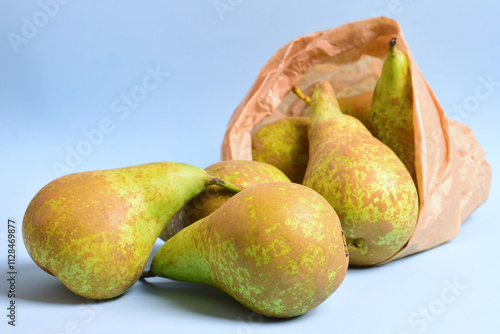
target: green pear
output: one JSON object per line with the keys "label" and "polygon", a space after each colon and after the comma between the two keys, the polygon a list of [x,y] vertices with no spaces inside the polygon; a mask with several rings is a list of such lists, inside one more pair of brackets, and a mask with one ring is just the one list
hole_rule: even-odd
{"label": "green pear", "polygon": [[338,216],[328,202],[320,195],[311,189],[295,183],[266,183],[247,188],[231,198],[211,215],[187,227],[166,242],[154,257],[149,271],[144,273],[143,277],[159,276],[181,281],[206,284],[220,288],[251,310],[264,316],[284,318],[296,316],[311,310],[320,304],[338,288],[345,276],[349,260]]}
{"label": "green pear", "polygon": [[[407,169],[392,150],[374,137],[358,119],[342,113],[336,100],[332,86],[325,80],[316,85],[310,100],[310,158],[303,184],[319,192],[332,206],[339,216],[347,241],[351,265],[366,266],[379,264],[391,258],[405,245],[411,236],[417,223],[419,202],[415,185]],[[296,86],[293,90],[300,93],[300,89]]]}
{"label": "green pear", "polygon": [[373,96],[373,90],[349,96],[340,97],[337,99],[340,107],[343,113],[354,117],[361,121],[369,130],[371,130],[370,113]]}
{"label": "green pear", "polygon": [[[216,163],[204,169],[211,175],[232,183],[236,184],[242,188],[247,188],[261,183],[280,182],[290,182],[286,175],[274,166],[261,162],[255,161],[233,160],[229,160]],[[225,203],[235,193],[214,185],[208,187],[179,210],[166,225],[159,237],[165,241],[187,226],[209,215]]]}
{"label": "green pear", "polygon": [[302,183],[309,157],[308,135],[309,119],[306,117],[287,117],[275,121],[264,126],[255,133],[252,137],[252,159],[256,161],[261,161],[273,165],[279,169],[293,182],[298,183]]}
{"label": "green pear", "polygon": [[[254,133],[252,137],[252,159],[258,161],[266,162],[276,167],[285,173],[293,183],[302,183],[309,159],[309,140],[308,135],[310,122],[309,121],[309,109],[304,110],[304,116],[296,116],[286,117],[267,124]],[[359,119],[370,130],[370,107],[373,95],[372,91],[345,97],[338,98],[338,102],[343,113],[350,115]]]}
{"label": "green pear", "polygon": [[[371,130],[370,115],[371,105],[373,97],[373,91],[368,91],[353,95],[341,97],[337,97],[337,101],[343,113],[354,117],[361,121],[369,130]],[[305,108],[303,115],[305,116],[309,116],[309,109]],[[310,97],[304,96],[301,97],[308,103],[310,103]]]}
{"label": "green pear", "polygon": [[108,299],[122,294],[135,283],[142,273],[157,238],[167,222],[184,204],[202,191],[208,185],[217,184],[236,192],[242,189],[210,175],[201,168],[173,162],[163,162],[116,169],[85,172],[63,176],[49,183],[37,193],[27,208],[23,222],[23,238],[28,252],[37,265],[47,272],[55,276],[73,292],[84,297],[94,299]]}
{"label": "green pear", "polygon": [[371,128],[373,135],[393,150],[409,171],[416,184],[415,155],[415,146],[413,116],[413,96],[411,76],[406,55],[402,51],[398,49],[396,44],[397,38],[392,38],[389,43],[388,52],[384,60],[381,75],[376,85],[371,106],[370,117]]}

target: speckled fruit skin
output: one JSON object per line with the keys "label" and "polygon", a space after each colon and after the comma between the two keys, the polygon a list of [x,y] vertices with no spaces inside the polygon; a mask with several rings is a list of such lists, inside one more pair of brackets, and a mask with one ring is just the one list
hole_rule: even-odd
{"label": "speckled fruit skin", "polygon": [[341,97],[337,98],[339,106],[343,113],[354,117],[361,121],[369,131],[371,129],[370,114],[371,105],[373,97],[373,91],[368,91],[362,93],[351,96]]}
{"label": "speckled fruit skin", "polygon": [[[227,182],[231,182],[245,188],[263,183],[278,182],[290,182],[286,175],[274,166],[262,162],[254,161],[232,160],[218,162],[204,169],[211,175],[220,178]],[[167,224],[161,233],[160,238],[165,241],[169,239],[185,227],[209,215],[223,205],[235,193],[215,185],[208,187],[200,194],[191,200],[178,211]]]}
{"label": "speckled fruit skin", "polygon": [[397,48],[395,37],[389,43],[389,47],[388,52],[385,58],[381,75],[376,85],[371,106],[370,116],[371,130],[374,136],[376,137],[394,151],[409,171],[416,184],[415,155],[415,146],[413,116],[413,95],[411,77],[407,59],[405,54]]}
{"label": "speckled fruit skin", "polygon": [[307,167],[309,156],[308,134],[309,120],[307,117],[287,117],[275,121],[264,126],[255,133],[252,137],[252,160],[265,162],[274,166],[281,170],[293,182],[301,184]]}
{"label": "speckled fruit skin", "polygon": [[[309,120],[309,107],[304,112],[304,116],[296,116],[283,118],[275,121],[264,126],[252,136],[252,159],[258,161],[269,163],[284,172],[291,181],[297,183],[302,183],[309,159],[309,142],[308,135],[310,123]],[[370,118],[370,107],[374,91],[370,91],[347,97],[338,98],[338,102],[343,113],[357,118],[371,131]]]}
{"label": "speckled fruit skin", "polygon": [[392,150],[375,138],[360,121],[348,115],[343,115],[338,107],[332,87],[328,82],[324,81],[315,86],[311,103],[310,160],[303,184],[319,192],[333,207],[339,216],[347,241],[351,265],[366,266],[379,264],[393,256],[407,243],[415,228],[418,216],[418,198],[415,185],[408,171]]}
{"label": "speckled fruit skin", "polygon": [[326,200],[316,192],[299,184],[289,183],[267,183],[246,189],[232,197],[221,207],[209,216],[189,226],[167,241],[153,259],[150,271],[155,275],[182,281],[203,283],[218,287],[255,312],[270,317],[286,318],[300,315],[318,306],[338,288],[345,276],[349,260],[338,217]]}
{"label": "speckled fruit skin", "polygon": [[39,191],[28,206],[23,223],[23,239],[30,256],[42,269],[60,279],[70,290],[84,297],[94,299],[107,299],[120,295],[136,282],[142,273],[157,238],[167,221],[189,200],[201,192],[211,181],[212,177],[201,168],[172,162],[165,162],[115,169],[79,173],[64,176],[51,182]]}

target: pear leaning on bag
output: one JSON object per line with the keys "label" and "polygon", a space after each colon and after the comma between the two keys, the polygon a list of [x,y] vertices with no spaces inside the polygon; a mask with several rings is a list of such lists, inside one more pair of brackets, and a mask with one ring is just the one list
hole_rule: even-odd
{"label": "pear leaning on bag", "polygon": [[[258,161],[266,162],[276,167],[285,173],[293,183],[302,183],[309,159],[309,142],[308,135],[310,123],[309,120],[309,109],[305,109],[302,116],[291,116],[282,118],[265,125],[252,135],[252,159]],[[373,92],[370,91],[354,95],[338,98],[338,102],[343,113],[350,115],[359,119],[370,130],[370,107],[373,95]]]}
{"label": "pear leaning on bag", "polygon": [[167,222],[185,203],[201,192],[209,185],[216,184],[235,192],[242,189],[210,175],[201,168],[173,162],[164,162],[114,169],[78,173],[64,176],[52,181],[39,191],[28,206],[23,221],[23,238],[28,252],[37,265],[50,274],[54,275],[73,292],[84,297],[94,299],[108,299],[122,294],[135,283],[142,273],[156,240]]}
{"label": "pear leaning on bag", "polygon": [[293,182],[298,183],[302,183],[309,157],[308,133],[309,121],[308,117],[286,117],[265,125],[252,136],[252,159],[270,164],[278,168]]}
{"label": "pear leaning on bag", "polygon": [[375,138],[360,121],[353,117],[343,114],[339,108],[333,89],[327,80],[316,84],[311,98],[305,97],[297,85],[293,89],[297,95],[310,104],[310,158],[303,184],[319,192],[333,207],[339,216],[347,241],[350,258],[350,264],[362,266],[376,265],[391,258],[406,244],[413,232],[417,222],[419,204],[415,185],[407,169],[392,150]]}
{"label": "pear leaning on bag", "polygon": [[348,265],[348,256],[338,216],[328,202],[315,191],[299,184],[289,183],[267,183],[248,188],[232,197],[211,215],[187,227],[167,241],[153,258],[150,271],[144,273],[144,277],[159,276],[181,281],[207,284],[218,287],[253,311],[266,316],[283,318],[296,316],[309,311],[319,305],[335,291],[344,279]]}
{"label": "pear leaning on bag", "polygon": [[397,38],[392,38],[389,43],[388,51],[385,58],[381,75],[376,85],[371,106],[370,116],[371,130],[373,135],[394,151],[409,171],[415,183],[416,182],[414,128],[413,119],[413,96],[411,76],[406,55],[402,51],[397,48]]}
{"label": "pear leaning on bag", "polygon": [[[278,182],[290,182],[286,175],[274,166],[263,162],[256,161],[234,160],[229,160],[216,163],[204,169],[211,175],[245,188],[263,183]],[[231,191],[214,185],[208,187],[202,192],[182,207],[166,225],[160,236],[162,240],[166,241],[181,230],[191,224],[209,215],[225,203],[235,193]]]}

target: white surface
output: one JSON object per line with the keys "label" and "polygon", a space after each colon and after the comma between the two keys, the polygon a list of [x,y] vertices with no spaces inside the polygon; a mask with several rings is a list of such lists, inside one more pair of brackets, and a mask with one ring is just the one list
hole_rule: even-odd
{"label": "white surface", "polygon": [[[467,123],[475,132],[495,172],[499,166],[499,115],[500,86],[496,84],[487,96],[468,106],[461,116],[455,107],[474,101],[475,89],[485,77],[499,83],[500,36],[497,17],[500,7],[493,3],[449,1],[359,1],[355,3],[322,0],[310,3],[295,1],[219,1],[233,8],[219,17],[211,0],[190,2],[72,1],[60,6],[16,53],[9,41],[9,33],[22,34],[23,18],[43,20],[38,2],[3,2],[0,17],[0,123],[1,181],[0,210],[2,222],[0,255],[3,277],[7,277],[6,223],[9,216],[18,220],[17,327],[8,326],[5,314],[8,304],[6,279],[0,279],[0,326],[6,333],[77,333],[138,332],[271,333],[450,333],[497,332],[494,316],[499,314],[500,293],[497,287],[499,268],[497,237],[500,233],[497,205],[499,201],[498,182],[494,177],[489,199],[463,226],[459,236],[451,242],[431,250],[373,269],[350,269],[341,287],[324,303],[306,315],[285,321],[264,319],[250,312],[222,292],[210,287],[158,279],[138,283],[121,297],[107,302],[93,303],[74,295],[57,280],[36,267],[22,244],[21,224],[26,207],[38,190],[57,176],[53,168],[54,162],[65,163],[68,147],[76,149],[85,138],[83,132],[97,128],[103,119],[111,119],[114,127],[78,162],[73,161],[72,172],[119,167],[157,161],[177,161],[205,167],[219,160],[221,143],[230,115],[245,95],[260,69],[277,49],[295,37],[384,13],[398,20],[418,64],[448,115]],[[149,68],[170,72],[125,118],[114,102],[140,85]],[[453,293],[448,284],[457,284],[462,287]]]}

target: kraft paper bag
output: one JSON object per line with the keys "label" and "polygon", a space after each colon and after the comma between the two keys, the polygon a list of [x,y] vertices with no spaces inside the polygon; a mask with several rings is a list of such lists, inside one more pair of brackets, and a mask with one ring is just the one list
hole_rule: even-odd
{"label": "kraft paper bag", "polygon": [[[447,118],[436,97],[423,76],[414,59],[397,22],[388,18],[380,17],[350,23],[336,28],[297,38],[279,49],[263,68],[246,96],[231,116],[222,146],[221,160],[252,160],[251,135],[265,124],[284,117],[306,115],[305,104],[300,102],[289,89],[297,83],[309,94],[315,83],[321,80],[328,80],[332,85],[338,97],[354,97],[371,102],[371,95],[381,71],[389,40],[397,36],[399,49],[406,53],[409,63],[413,87],[414,103],[414,129],[416,153],[415,165],[417,174],[420,208],[419,218],[415,231],[406,246],[387,262],[440,245],[454,238],[459,232],[461,225],[487,198],[491,182],[491,168],[485,160],[485,154],[472,132],[466,125]],[[356,116],[361,120],[367,117],[369,108]]]}

